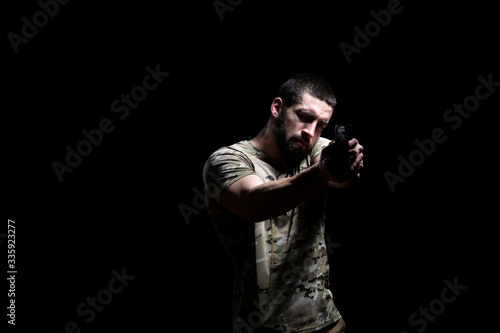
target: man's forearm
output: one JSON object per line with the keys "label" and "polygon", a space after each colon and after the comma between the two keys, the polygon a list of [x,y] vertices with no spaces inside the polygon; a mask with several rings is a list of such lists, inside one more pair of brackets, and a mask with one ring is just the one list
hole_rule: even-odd
{"label": "man's forearm", "polygon": [[245,196],[246,204],[251,213],[249,213],[252,221],[257,222],[272,218],[285,213],[296,207],[326,184],[327,180],[322,175],[317,165],[314,165],[309,168],[291,177],[274,181],[264,183],[253,188]]}

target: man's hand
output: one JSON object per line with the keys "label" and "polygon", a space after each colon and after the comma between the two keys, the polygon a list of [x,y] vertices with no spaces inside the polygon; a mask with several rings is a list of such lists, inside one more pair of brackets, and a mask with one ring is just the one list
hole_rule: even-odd
{"label": "man's hand", "polygon": [[356,139],[352,139],[346,143],[333,142],[323,149],[319,161],[319,167],[325,179],[339,183],[346,181],[355,177],[363,168],[363,148]]}

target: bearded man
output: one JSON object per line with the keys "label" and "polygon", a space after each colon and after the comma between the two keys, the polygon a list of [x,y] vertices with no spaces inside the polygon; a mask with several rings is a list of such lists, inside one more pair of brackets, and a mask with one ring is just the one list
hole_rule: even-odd
{"label": "bearded man", "polygon": [[218,149],[208,159],[204,168],[204,177],[207,208],[221,240],[232,259],[235,271],[233,291],[233,332],[321,332],[336,333],[345,331],[345,323],[334,303],[329,282],[329,266],[325,241],[325,201],[328,187],[345,188],[356,182],[363,165],[363,148],[355,138],[341,144],[320,136],[329,122],[336,104],[336,99],[330,86],[320,77],[310,74],[301,74],[290,79],[280,87],[271,105],[269,121],[256,138]]}

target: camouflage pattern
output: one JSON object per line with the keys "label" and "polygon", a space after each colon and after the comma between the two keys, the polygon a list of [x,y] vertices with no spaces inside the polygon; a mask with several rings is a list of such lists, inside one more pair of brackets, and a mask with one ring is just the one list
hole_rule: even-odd
{"label": "camouflage pattern", "polygon": [[220,203],[223,191],[234,182],[250,174],[256,174],[265,182],[289,177],[309,167],[314,159],[330,141],[321,137],[306,158],[296,167],[291,169],[252,146],[249,141],[244,141],[219,149],[210,156],[204,168],[205,191],[207,207],[221,240],[232,258],[235,269],[235,276],[233,306],[233,332],[251,332],[259,327],[284,332],[314,332],[339,320],[341,316],[334,303],[329,287],[329,268],[325,238],[325,226],[324,205],[326,197],[326,190],[319,191],[294,209],[273,219],[252,223],[225,210]]}

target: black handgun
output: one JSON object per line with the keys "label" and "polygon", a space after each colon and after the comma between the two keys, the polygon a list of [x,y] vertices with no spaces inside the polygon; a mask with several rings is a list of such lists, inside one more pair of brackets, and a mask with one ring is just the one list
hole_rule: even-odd
{"label": "black handgun", "polygon": [[335,131],[334,138],[335,142],[337,142],[344,145],[347,145],[347,142],[353,138],[352,133],[352,124],[346,123],[340,123],[335,125]]}

